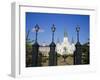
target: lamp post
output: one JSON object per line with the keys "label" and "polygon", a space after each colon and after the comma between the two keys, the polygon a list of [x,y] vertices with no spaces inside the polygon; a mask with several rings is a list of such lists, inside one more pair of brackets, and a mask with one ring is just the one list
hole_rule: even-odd
{"label": "lamp post", "polygon": [[76,28],[77,36],[77,43],[75,45],[76,49],[74,53],[74,65],[78,65],[82,63],[82,56],[81,45],[79,41],[79,34],[80,28],[78,24]]}
{"label": "lamp post", "polygon": [[52,34],[52,42],[54,42],[54,33],[56,29],[55,25],[53,24],[52,28],[51,26]]}
{"label": "lamp post", "polygon": [[35,25],[35,29],[36,35],[35,42],[32,46],[32,67],[34,67],[38,66],[38,61],[39,63],[38,59],[39,61],[38,56],[39,52],[38,54],[39,50],[39,45],[37,41],[38,32],[40,28],[38,24]]}
{"label": "lamp post", "polygon": [[35,42],[37,42],[37,40],[38,32],[40,28],[38,24],[35,25],[36,37]]}
{"label": "lamp post", "polygon": [[76,28],[77,36],[77,42],[79,42],[79,34],[80,28],[78,24]]}
{"label": "lamp post", "polygon": [[51,26],[52,36],[52,41],[50,45],[49,60],[49,66],[53,66],[57,65],[57,53],[55,51],[56,44],[54,42],[54,33],[56,29],[54,23],[52,27]]}

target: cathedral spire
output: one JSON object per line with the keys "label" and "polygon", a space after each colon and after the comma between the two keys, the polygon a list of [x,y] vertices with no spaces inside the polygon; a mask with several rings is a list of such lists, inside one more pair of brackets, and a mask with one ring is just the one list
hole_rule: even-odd
{"label": "cathedral spire", "polygon": [[64,29],[64,37],[67,37],[68,36],[67,33],[66,29]]}

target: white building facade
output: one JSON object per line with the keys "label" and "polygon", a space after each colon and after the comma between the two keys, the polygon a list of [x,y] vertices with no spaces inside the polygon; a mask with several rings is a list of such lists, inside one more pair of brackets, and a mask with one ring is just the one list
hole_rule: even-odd
{"label": "white building facade", "polygon": [[73,40],[72,38],[72,42],[69,41],[66,30],[64,33],[63,43],[62,41],[62,44],[59,40],[56,45],[56,49],[57,53],[61,54],[62,55],[67,54],[65,55],[73,54],[75,50],[75,45]]}

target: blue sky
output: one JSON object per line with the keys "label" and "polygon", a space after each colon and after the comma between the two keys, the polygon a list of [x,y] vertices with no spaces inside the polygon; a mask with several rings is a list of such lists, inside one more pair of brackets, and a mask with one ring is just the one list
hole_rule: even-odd
{"label": "blue sky", "polygon": [[66,30],[68,35],[69,40],[71,41],[73,36],[74,41],[76,42],[76,27],[78,23],[80,26],[80,42],[83,43],[87,42],[89,37],[89,15],[80,15],[76,14],[78,15],[72,14],[58,14],[44,13],[40,13],[26,12],[26,33],[29,29],[30,31],[29,37],[31,40],[35,40],[35,32],[32,31],[32,30],[37,23],[39,25],[41,30],[43,30],[38,33],[38,43],[40,43],[40,44],[44,42],[48,44],[50,44],[52,38],[52,34],[51,30],[52,24],[55,24],[56,29],[55,34],[55,42],[57,42],[58,37],[61,43],[63,40],[64,34],[64,30]]}

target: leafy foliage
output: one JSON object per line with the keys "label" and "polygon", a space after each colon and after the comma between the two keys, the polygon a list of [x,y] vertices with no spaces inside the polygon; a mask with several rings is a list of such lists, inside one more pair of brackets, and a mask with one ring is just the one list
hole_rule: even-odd
{"label": "leafy foliage", "polygon": [[82,45],[82,64],[89,64],[89,43],[86,43]]}

